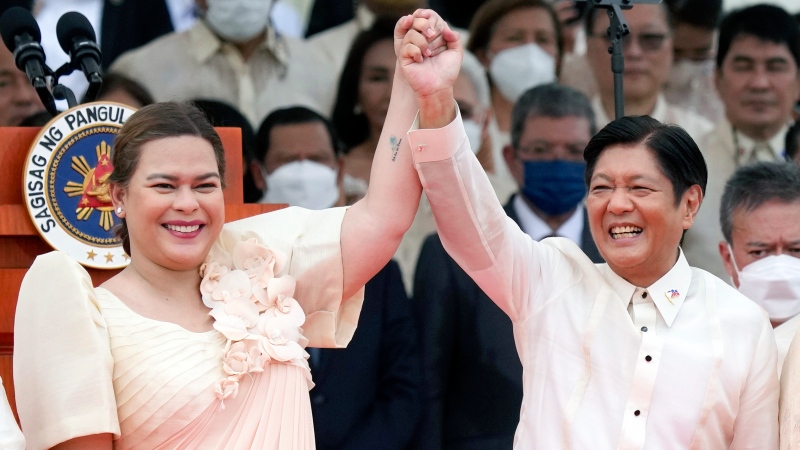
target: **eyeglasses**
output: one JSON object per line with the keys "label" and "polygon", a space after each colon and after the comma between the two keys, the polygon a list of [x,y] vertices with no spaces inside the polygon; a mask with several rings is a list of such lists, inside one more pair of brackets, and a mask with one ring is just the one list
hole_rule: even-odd
{"label": "eyeglasses", "polygon": [[560,144],[556,144],[542,141],[535,144],[519,148],[515,148],[515,153],[517,158],[523,161],[553,158],[562,159],[570,159],[574,158],[579,160],[583,160],[584,149],[587,143],[581,142],[576,142]]}
{"label": "eyeglasses", "polygon": [[[622,41],[623,51],[629,50],[631,39],[635,37],[639,46],[643,51],[652,52],[658,51],[663,47],[664,43],[669,36],[667,33],[649,33],[633,34],[624,35]],[[611,41],[606,32],[602,34],[594,34],[591,36],[603,39],[610,45]]]}

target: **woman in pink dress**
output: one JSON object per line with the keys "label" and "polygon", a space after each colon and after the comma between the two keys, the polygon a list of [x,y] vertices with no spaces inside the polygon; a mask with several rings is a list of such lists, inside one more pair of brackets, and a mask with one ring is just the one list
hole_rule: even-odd
{"label": "woman in pink dress", "polygon": [[[312,386],[305,346],[345,347],[355,330],[363,296],[363,285],[391,258],[415,214],[421,190],[404,137],[416,114],[418,93],[410,88],[398,63],[390,108],[372,167],[373,175],[368,194],[353,206],[319,211],[290,208],[224,225],[224,153],[218,136],[195,107],[174,102],[143,107],[127,121],[115,140],[109,188],[130,265],[103,285],[94,288],[86,271],[76,262],[58,251],[38,257],[23,281],[16,314],[14,372],[18,410],[29,449],[314,449],[314,438],[308,389]],[[406,16],[398,24],[395,50],[415,21]],[[431,48],[447,48],[441,33],[427,39]]]}

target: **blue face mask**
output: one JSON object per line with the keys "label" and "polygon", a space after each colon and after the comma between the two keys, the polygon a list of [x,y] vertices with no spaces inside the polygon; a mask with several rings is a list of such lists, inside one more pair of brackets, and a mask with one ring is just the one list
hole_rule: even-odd
{"label": "blue face mask", "polygon": [[577,206],[586,195],[586,188],[584,180],[585,162],[576,162],[561,160],[551,161],[524,161],[524,186],[522,186],[522,194],[537,208],[547,215],[554,216],[566,213]]}

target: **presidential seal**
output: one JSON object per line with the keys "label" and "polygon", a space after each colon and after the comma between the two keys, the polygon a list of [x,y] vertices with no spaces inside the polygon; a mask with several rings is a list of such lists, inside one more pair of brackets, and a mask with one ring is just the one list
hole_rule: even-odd
{"label": "presidential seal", "polygon": [[42,128],[31,147],[24,168],[23,191],[30,216],[43,239],[55,249],[65,252],[85,266],[103,269],[117,269],[126,266],[129,260],[120,242],[114,235],[114,226],[120,222],[114,214],[107,181],[112,171],[110,153],[114,138],[124,123],[136,111],[125,105],[108,102],[85,103],[63,112]]}

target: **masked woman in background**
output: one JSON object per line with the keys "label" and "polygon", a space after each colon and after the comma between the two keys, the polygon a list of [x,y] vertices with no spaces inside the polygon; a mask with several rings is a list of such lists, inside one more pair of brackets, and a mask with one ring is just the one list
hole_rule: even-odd
{"label": "masked woman in background", "polygon": [[466,48],[478,57],[488,73],[491,85],[492,107],[494,114],[489,130],[493,147],[493,172],[489,171],[491,181],[501,203],[505,203],[517,187],[503,158],[502,149],[510,143],[510,127],[513,107],[519,97],[530,88],[555,81],[559,70],[564,49],[564,41],[558,16],[548,1],[542,0],[489,0],[478,9],[469,27],[469,38]]}
{"label": "masked woman in background", "polygon": [[365,195],[370,178],[371,168],[376,148],[385,122],[392,93],[394,70],[396,58],[393,52],[393,33],[395,20],[386,17],[376,19],[371,28],[360,33],[356,38],[349,52],[338,86],[338,92],[331,120],[337,135],[344,145],[344,190],[347,204],[352,204]]}

